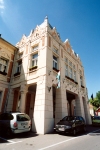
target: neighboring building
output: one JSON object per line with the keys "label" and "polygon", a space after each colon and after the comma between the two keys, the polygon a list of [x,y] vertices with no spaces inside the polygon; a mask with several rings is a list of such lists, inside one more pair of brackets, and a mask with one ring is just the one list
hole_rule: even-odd
{"label": "neighboring building", "polygon": [[95,111],[95,115],[100,116],[100,107]]}
{"label": "neighboring building", "polygon": [[94,116],[94,111],[93,107],[89,102],[89,107],[91,117],[92,116]]}
{"label": "neighboring building", "polygon": [[7,98],[7,94],[9,93],[9,85],[12,69],[14,57],[14,53],[16,49],[17,51],[17,48],[2,38],[0,34],[0,112],[3,112],[5,110],[5,106],[7,101],[6,102]]}
{"label": "neighboring building", "polygon": [[[8,99],[7,106],[6,110],[11,111],[9,110],[25,112],[31,117],[32,121],[32,130],[40,134],[44,134],[52,131],[55,124],[66,115],[79,115],[85,118],[87,124],[91,124],[91,120],[89,110],[88,103],[87,105],[88,99],[84,74],[84,69],[82,65],[81,61],[78,55],[72,50],[72,49],[68,39],[64,42],[61,41],[60,36],[57,32],[56,28],[54,28],[49,24],[47,16],[43,23],[35,28],[35,30],[32,30],[29,36],[23,35],[22,39],[18,42],[16,46],[18,49],[16,52],[14,62],[12,74],[10,83],[10,87]],[[56,79],[59,69],[60,71],[60,82]],[[58,83],[58,88],[56,87]]]}

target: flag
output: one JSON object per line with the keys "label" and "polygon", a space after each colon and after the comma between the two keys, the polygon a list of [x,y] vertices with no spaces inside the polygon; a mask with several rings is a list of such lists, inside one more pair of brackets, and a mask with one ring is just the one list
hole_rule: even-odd
{"label": "flag", "polygon": [[92,93],[91,98],[93,100],[94,100],[93,95]]}
{"label": "flag", "polygon": [[56,77],[57,81],[57,88],[60,88],[60,69]]}

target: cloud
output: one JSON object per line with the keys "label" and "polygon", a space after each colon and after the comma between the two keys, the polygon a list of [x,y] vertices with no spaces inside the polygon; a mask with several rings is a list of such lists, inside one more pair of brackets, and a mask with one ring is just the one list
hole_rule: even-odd
{"label": "cloud", "polygon": [[4,0],[0,0],[0,13],[1,15],[4,11],[5,7]]}

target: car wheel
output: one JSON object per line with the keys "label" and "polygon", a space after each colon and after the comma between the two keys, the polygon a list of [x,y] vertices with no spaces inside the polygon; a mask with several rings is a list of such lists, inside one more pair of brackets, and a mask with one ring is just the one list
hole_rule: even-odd
{"label": "car wheel", "polygon": [[73,135],[76,135],[76,129],[73,130]]}
{"label": "car wheel", "polygon": [[12,134],[11,129],[9,128],[7,128],[6,133],[7,137],[10,137]]}

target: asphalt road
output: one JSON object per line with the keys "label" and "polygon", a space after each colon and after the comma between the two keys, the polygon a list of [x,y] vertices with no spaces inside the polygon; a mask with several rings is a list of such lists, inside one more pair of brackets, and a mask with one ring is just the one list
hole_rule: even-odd
{"label": "asphalt road", "polygon": [[8,138],[5,136],[1,136],[0,139],[0,150],[100,150],[100,127],[97,127],[87,126],[87,132],[85,133],[80,133],[76,136],[74,136],[70,134],[65,135],[61,135],[56,133],[47,134],[43,135],[39,135],[31,132],[32,133],[24,134],[26,133],[22,134],[14,135],[13,137],[9,138]]}

